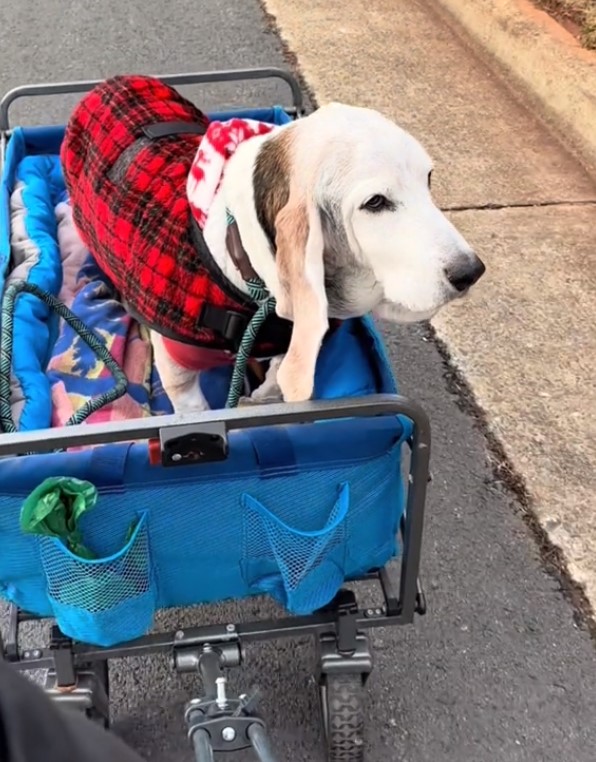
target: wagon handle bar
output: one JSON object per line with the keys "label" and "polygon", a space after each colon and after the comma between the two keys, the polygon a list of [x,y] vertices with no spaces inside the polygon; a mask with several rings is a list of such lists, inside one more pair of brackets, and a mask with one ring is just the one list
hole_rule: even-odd
{"label": "wagon handle bar", "polygon": [[[302,115],[304,111],[303,95],[297,80],[288,72],[282,69],[274,67],[263,68],[241,69],[161,75],[152,75],[169,86],[177,86],[268,79],[281,79],[289,86],[292,96],[293,105],[298,115]],[[10,131],[9,109],[14,102],[21,98],[30,97],[85,93],[106,80],[102,79],[40,84],[34,84],[19,86],[6,93],[0,101],[0,134]]]}
{"label": "wagon handle bar", "polygon": [[430,443],[430,422],[423,408],[416,402],[400,395],[392,394],[376,394],[363,397],[290,403],[279,403],[242,407],[231,409],[218,409],[186,414],[175,414],[104,423],[72,425],[68,427],[35,430],[6,434],[0,433],[0,457],[28,453],[48,453],[60,448],[87,445],[110,444],[126,441],[144,441],[159,438],[161,431],[180,426],[202,426],[206,424],[224,424],[227,431],[268,426],[287,425],[345,418],[402,415],[413,421],[416,436],[429,447]]}

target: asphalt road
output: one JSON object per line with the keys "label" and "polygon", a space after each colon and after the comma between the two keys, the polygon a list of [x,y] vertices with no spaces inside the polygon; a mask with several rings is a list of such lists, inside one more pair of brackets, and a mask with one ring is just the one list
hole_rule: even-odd
{"label": "asphalt road", "polygon": [[[573,612],[554,580],[543,571],[536,544],[523,523],[517,503],[491,475],[483,435],[449,390],[441,357],[421,328],[391,330],[387,337],[403,392],[416,396],[430,412],[434,435],[433,467],[423,565],[430,613],[410,628],[380,631],[374,638],[376,663],[369,685],[368,762],[403,760],[409,762],[592,762],[596,757],[596,660],[592,641],[574,623]],[[5,0],[0,5],[0,90],[26,82],[99,77],[126,71],[153,73],[284,64],[278,39],[267,30],[256,0],[158,2],[154,0],[45,2]],[[246,664],[232,675],[232,684],[244,689],[256,682],[266,691],[262,709],[269,722],[280,760],[319,762],[323,760],[315,687],[310,678],[314,657],[307,641],[284,642],[248,648]],[[195,679],[172,674],[165,659],[152,658],[112,664],[114,729],[152,761],[179,762],[190,759],[182,725],[182,708],[196,686]],[[189,91],[203,107],[277,102],[285,93],[277,87],[230,86]],[[159,624],[170,629],[193,622],[225,621],[264,615],[271,609],[260,600],[248,604],[162,614]],[[72,101],[62,99],[16,110],[17,121],[53,122],[63,119]]]}

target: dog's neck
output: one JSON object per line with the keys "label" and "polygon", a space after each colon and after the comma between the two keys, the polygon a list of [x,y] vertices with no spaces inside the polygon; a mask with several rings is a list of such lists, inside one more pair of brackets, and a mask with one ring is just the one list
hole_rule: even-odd
{"label": "dog's neck", "polygon": [[269,240],[258,219],[255,204],[253,181],[254,166],[260,149],[264,142],[276,135],[277,130],[266,135],[253,137],[240,145],[228,160],[220,187],[211,205],[203,231],[205,241],[216,263],[226,278],[239,289],[248,292],[244,281],[227,248],[226,241],[227,219],[228,213],[232,215],[236,221],[244,249],[255,271],[272,295],[279,293],[279,284],[274,255]]}

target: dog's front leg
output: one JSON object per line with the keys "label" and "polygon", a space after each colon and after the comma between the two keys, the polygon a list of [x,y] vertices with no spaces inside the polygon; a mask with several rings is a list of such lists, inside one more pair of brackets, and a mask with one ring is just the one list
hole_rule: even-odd
{"label": "dog's front leg", "polygon": [[164,347],[161,335],[151,330],[151,340],[155,365],[160,377],[163,388],[171,403],[175,413],[182,413],[202,412],[210,408],[201,390],[199,382],[200,372],[186,369],[175,363]]}

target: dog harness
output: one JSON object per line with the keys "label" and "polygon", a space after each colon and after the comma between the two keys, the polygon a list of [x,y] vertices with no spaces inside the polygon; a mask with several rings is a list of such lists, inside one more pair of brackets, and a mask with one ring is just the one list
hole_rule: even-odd
{"label": "dog harness", "polygon": [[[225,122],[212,122],[207,128],[190,168],[186,187],[187,195],[194,220],[201,230],[205,226],[211,205],[221,185],[226,164],[240,144],[254,136],[267,134],[275,129],[274,125],[249,119],[234,118]],[[164,348],[176,363],[185,368],[199,371],[235,362],[235,353],[228,350],[217,350],[181,343],[165,337],[163,341]],[[254,289],[258,279],[243,248],[237,226],[232,216],[228,213],[226,242],[228,251],[245,282],[253,285],[250,296],[260,302],[264,296],[263,291]]]}
{"label": "dog harness", "polygon": [[[105,81],[80,100],[68,124],[61,151],[65,180],[73,209],[73,217],[82,239],[115,287],[132,315],[164,336],[171,356],[185,366],[200,369],[233,361],[249,323],[258,308],[253,299],[229,282],[215,263],[201,233],[211,201],[218,190],[226,161],[241,141],[273,129],[271,125],[242,120],[211,124],[203,113],[173,89],[154,78],[142,76],[120,76]],[[291,323],[271,314],[265,320],[251,353],[255,357],[266,357],[285,352],[291,333]],[[236,246],[234,261],[245,279],[252,269],[241,244]],[[228,227],[228,241],[232,243],[238,231],[233,221]],[[196,354],[194,347],[216,351]]]}

